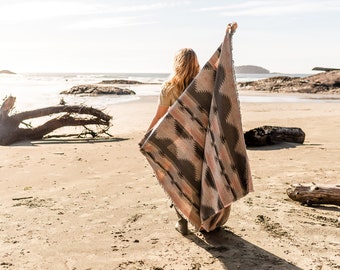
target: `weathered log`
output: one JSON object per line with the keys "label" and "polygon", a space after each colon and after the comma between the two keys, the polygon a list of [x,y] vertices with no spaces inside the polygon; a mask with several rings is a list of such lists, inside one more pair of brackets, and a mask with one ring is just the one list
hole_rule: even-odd
{"label": "weathered log", "polygon": [[306,185],[298,184],[290,187],[286,190],[287,194],[292,200],[300,202],[302,204],[306,204],[310,206],[314,204],[327,204],[340,205],[340,185],[322,185],[312,184]]}
{"label": "weathered log", "polygon": [[31,199],[34,197],[30,196],[26,196],[28,197],[17,197],[11,199],[13,200],[22,200]]}
{"label": "weathered log", "polygon": [[[9,113],[14,106],[15,98],[10,96],[5,100],[0,109],[0,145],[7,145],[24,140],[31,140],[42,139],[43,136],[61,127],[68,126],[84,126],[89,125],[110,126],[111,116],[106,114],[99,110],[91,107],[81,106],[68,106],[64,105],[48,107],[19,113],[9,116]],[[21,128],[18,126],[25,120],[44,116],[56,114],[59,115],[37,127]]]}
{"label": "weathered log", "polygon": [[245,142],[247,146],[260,146],[271,145],[283,142],[290,142],[302,144],[305,138],[305,134],[301,128],[293,127],[266,126],[256,128],[252,129],[244,133]]}

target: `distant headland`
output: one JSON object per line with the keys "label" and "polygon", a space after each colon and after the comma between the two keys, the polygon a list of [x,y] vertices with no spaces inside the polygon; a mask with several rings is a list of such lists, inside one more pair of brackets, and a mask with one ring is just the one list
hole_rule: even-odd
{"label": "distant headland", "polygon": [[7,70],[0,70],[0,74],[15,74],[17,73]]}
{"label": "distant headland", "polygon": [[235,66],[235,73],[242,74],[269,74],[270,72],[270,71],[262,67],[253,65],[243,65],[241,66]]}

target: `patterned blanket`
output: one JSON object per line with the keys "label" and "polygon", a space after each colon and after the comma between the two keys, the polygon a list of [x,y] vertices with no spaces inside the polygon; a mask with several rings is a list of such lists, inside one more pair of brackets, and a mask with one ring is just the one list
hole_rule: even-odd
{"label": "patterned blanket", "polygon": [[240,110],[235,81],[232,54],[232,31],[227,31],[223,42],[193,81],[155,127],[147,133],[140,143],[140,149],[152,167],[159,182],[181,214],[193,224],[197,230],[211,231],[225,223],[229,216],[231,204],[253,190],[251,175],[242,128]]}

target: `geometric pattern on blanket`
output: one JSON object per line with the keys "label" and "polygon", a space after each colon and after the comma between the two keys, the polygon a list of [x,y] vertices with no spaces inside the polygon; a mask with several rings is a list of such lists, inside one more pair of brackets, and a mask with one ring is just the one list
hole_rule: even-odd
{"label": "geometric pattern on blanket", "polygon": [[253,187],[242,127],[240,109],[236,86],[232,56],[232,38],[233,32],[227,31],[221,45],[212,56],[192,82],[159,122],[144,137],[139,144],[140,149],[153,169],[157,179],[181,214],[199,230],[211,231],[223,225],[229,217],[231,204],[252,191]]}

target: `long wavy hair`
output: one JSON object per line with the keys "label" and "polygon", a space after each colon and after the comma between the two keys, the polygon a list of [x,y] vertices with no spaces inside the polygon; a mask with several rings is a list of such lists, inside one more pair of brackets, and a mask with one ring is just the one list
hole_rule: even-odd
{"label": "long wavy hair", "polygon": [[199,72],[200,68],[197,56],[193,49],[189,48],[183,48],[176,53],[174,59],[173,70],[173,74],[170,78],[165,84],[167,91],[170,91],[170,89],[175,89],[173,94],[177,97],[182,93],[195,77]]}

